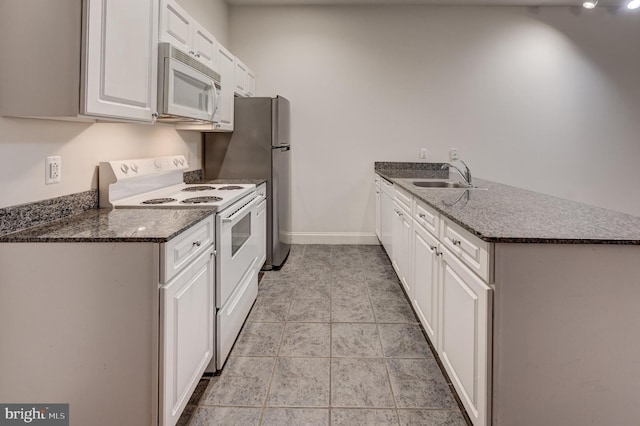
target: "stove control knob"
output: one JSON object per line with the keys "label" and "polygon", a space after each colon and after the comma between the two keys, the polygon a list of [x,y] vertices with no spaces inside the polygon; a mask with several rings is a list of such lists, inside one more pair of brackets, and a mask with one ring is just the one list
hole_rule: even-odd
{"label": "stove control knob", "polygon": [[158,160],[154,160],[154,165],[157,170],[160,170],[162,167],[162,165],[160,161]]}
{"label": "stove control knob", "polygon": [[138,172],[138,168],[139,169],[137,164],[133,163],[130,167],[133,172],[136,173]]}
{"label": "stove control knob", "polygon": [[179,165],[179,160],[176,158],[174,158],[173,162],[176,167],[180,166]]}
{"label": "stove control knob", "polygon": [[184,165],[185,161],[184,159],[179,159],[179,163],[182,167]]}
{"label": "stove control knob", "polygon": [[126,174],[128,173],[129,169],[129,168],[126,164],[122,164],[120,168],[123,173]]}

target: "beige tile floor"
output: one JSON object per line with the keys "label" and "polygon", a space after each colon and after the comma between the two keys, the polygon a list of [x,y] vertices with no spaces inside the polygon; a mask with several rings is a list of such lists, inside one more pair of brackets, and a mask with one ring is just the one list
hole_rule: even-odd
{"label": "beige tile floor", "polygon": [[192,425],[466,425],[452,390],[436,361],[386,255],[380,246],[295,245],[286,264],[280,271],[266,272],[260,282],[258,298],[220,376],[202,382],[179,423]]}

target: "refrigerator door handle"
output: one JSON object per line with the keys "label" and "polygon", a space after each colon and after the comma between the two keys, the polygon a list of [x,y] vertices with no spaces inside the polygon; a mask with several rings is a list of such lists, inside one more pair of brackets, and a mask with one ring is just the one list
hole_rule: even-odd
{"label": "refrigerator door handle", "polygon": [[272,150],[280,150],[287,151],[291,150],[290,144],[285,146],[274,146],[273,145]]}

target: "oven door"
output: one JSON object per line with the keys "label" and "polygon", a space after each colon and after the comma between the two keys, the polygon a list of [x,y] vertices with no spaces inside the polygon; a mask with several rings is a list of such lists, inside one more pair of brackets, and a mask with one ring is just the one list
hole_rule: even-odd
{"label": "oven door", "polygon": [[175,116],[206,121],[214,121],[220,100],[218,87],[213,79],[191,67],[171,58],[165,58],[164,81],[164,94],[163,115]]}
{"label": "oven door", "polygon": [[216,215],[216,237],[217,241],[216,272],[216,308],[222,308],[247,271],[254,263],[258,255],[257,238],[257,230],[254,206],[258,200],[253,192]]}

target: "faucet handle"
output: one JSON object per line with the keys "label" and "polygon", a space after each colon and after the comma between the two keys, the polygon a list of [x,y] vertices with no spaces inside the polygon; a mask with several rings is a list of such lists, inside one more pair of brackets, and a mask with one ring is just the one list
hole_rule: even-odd
{"label": "faucet handle", "polygon": [[472,180],[470,169],[467,165],[463,160],[458,160],[459,162],[463,164],[466,170],[465,171],[465,175],[466,173],[465,179],[466,179],[468,184],[470,185],[472,184],[471,180]]}

